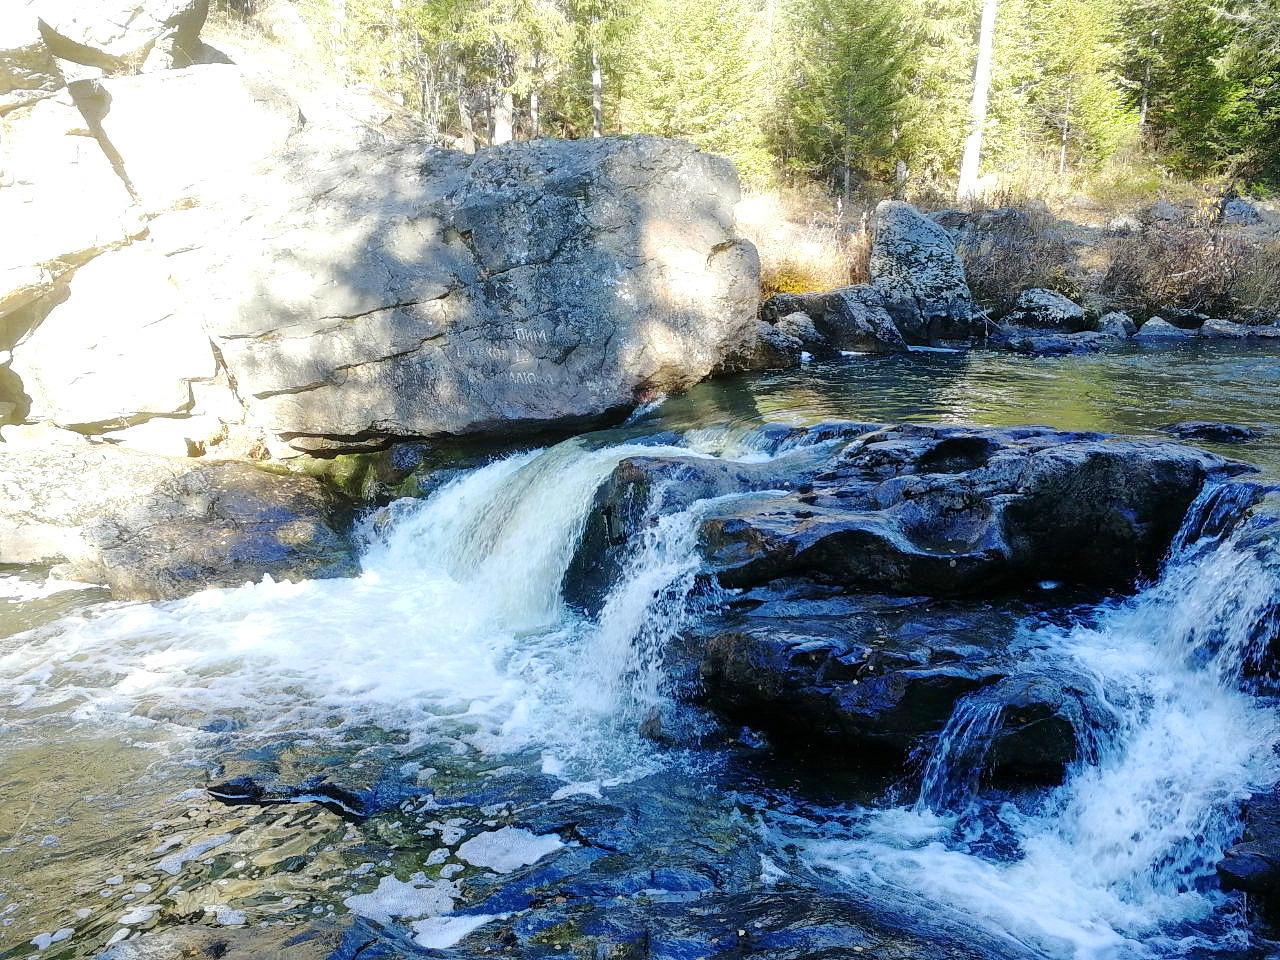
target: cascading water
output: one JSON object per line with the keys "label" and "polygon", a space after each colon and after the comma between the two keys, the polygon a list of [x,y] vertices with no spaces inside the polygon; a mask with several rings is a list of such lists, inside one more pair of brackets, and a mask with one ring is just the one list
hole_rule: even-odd
{"label": "cascading water", "polygon": [[1116,728],[1096,741],[1097,760],[1075,764],[1063,785],[1017,804],[997,796],[986,806],[972,804],[979,765],[1001,721],[999,700],[978,695],[962,700],[928,765],[915,807],[883,811],[825,810],[815,816],[778,818],[766,829],[773,842],[799,847],[796,870],[915,915],[923,898],[934,920],[953,931],[980,932],[999,953],[1059,958],[1117,958],[1186,955],[1197,950],[1241,948],[1247,940],[1216,887],[1215,866],[1238,832],[1238,803],[1280,778],[1274,746],[1280,731],[1275,712],[1241,688],[1247,673],[1256,672],[1276,635],[1275,611],[1280,593],[1280,557],[1274,535],[1258,529],[1272,520],[1233,522],[1258,499],[1257,490],[1208,488],[1192,507],[1160,580],[1129,601],[1102,609],[1092,622],[1070,628],[1043,628],[1034,639],[1042,653],[1030,666],[1053,661],[1094,680],[1096,711],[1115,718]]}

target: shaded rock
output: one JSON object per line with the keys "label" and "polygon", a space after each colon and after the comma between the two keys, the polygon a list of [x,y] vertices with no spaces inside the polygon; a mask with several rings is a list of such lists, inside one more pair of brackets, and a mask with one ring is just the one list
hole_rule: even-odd
{"label": "shaded rock", "polygon": [[0,115],[53,94],[65,86],[65,81],[55,59],[40,35],[37,19],[33,13],[19,4],[13,4],[0,19]]}
{"label": "shaded rock", "polygon": [[1161,310],[1159,318],[1171,325],[1183,330],[1193,331],[1198,330],[1211,319],[1206,315],[1196,311],[1182,308],[1170,307]]}
{"label": "shaded rock", "polygon": [[692,642],[700,662],[701,696],[710,706],[751,727],[809,745],[838,743],[840,752],[852,755],[878,749],[896,757],[911,751],[922,737],[939,732],[947,723],[957,699],[1008,674],[1004,648],[1016,631],[1017,617],[1010,612],[937,603],[926,599],[844,595],[802,581],[753,589],[738,597],[727,615],[699,626]]}
{"label": "shaded rock", "polygon": [[270,203],[240,222],[232,236],[202,235],[206,248],[170,258],[191,303],[198,304],[244,400],[265,428],[301,450],[361,449],[393,440],[492,430],[529,431],[617,414],[656,393],[691,387],[728,357],[748,355],[756,335],[759,264],[753,247],[734,236],[733,209],[740,188],[732,165],[678,141],[634,137],[517,143],[468,155],[404,146],[388,150],[295,156],[293,173],[271,180]]}
{"label": "shaded rock", "polygon": [[1138,326],[1128,314],[1117,311],[1113,311],[1103,314],[1097,322],[1098,332],[1116,337],[1129,338],[1135,336],[1138,330]]}
{"label": "shaded rock", "polygon": [[1280,339],[1280,327],[1272,325],[1262,325],[1238,323],[1219,319],[1210,319],[1199,330],[1199,335],[1209,339],[1227,340]]}
{"label": "shaded rock", "polygon": [[58,433],[28,438],[8,427],[0,451],[0,563],[51,563],[64,560],[70,576],[108,584],[119,599],[173,598],[211,586],[233,586],[268,575],[288,579],[352,575],[356,570],[351,543],[338,530],[335,507],[322,485],[312,478],[272,473],[242,463],[193,461],[144,455]]}
{"label": "shaded rock", "polygon": [[215,358],[207,336],[189,311],[185,311],[168,273],[166,259],[138,244],[99,256],[74,273],[66,300],[56,306],[15,349],[12,369],[20,378],[31,403],[29,416],[67,426],[134,423],[152,416],[182,413],[192,406],[191,380],[211,378],[215,373]]}
{"label": "shaded rock", "polygon": [[1183,421],[1160,428],[1162,432],[1168,433],[1183,440],[1197,440],[1221,443],[1243,443],[1259,438],[1260,432],[1252,428],[1233,424],[1207,421]]}
{"label": "shaded rock", "polygon": [[1007,319],[1009,323],[1016,326],[1063,331],[1070,334],[1086,330],[1088,326],[1084,309],[1066,297],[1054,291],[1041,288],[1033,288],[1022,292]]}
{"label": "shaded rock", "polygon": [[728,357],[717,366],[717,372],[728,373],[783,369],[788,369],[799,365],[805,345],[802,340],[776,325],[760,320],[756,326],[756,337],[746,354],[735,354]]}
{"label": "shaded rock", "polygon": [[1224,890],[1245,892],[1250,909],[1264,921],[1274,926],[1280,924],[1280,790],[1252,796],[1243,806],[1244,831],[1241,839],[1227,850],[1217,869]]}
{"label": "shaded rock", "polygon": [[[766,320],[776,319],[776,324],[781,327],[785,320],[796,333],[809,337],[804,346],[815,351],[833,353],[841,351],[882,352],[906,349],[906,342],[893,317],[887,312],[883,295],[876,288],[865,285],[854,285],[823,293],[805,294],[778,294],[768,299],[762,307],[762,314]],[[809,318],[813,332],[794,319],[798,315]]]}
{"label": "shaded rock", "polygon": [[1048,356],[1095,353],[1114,348],[1123,343],[1125,338],[1110,332],[1096,332],[1090,331],[1071,334],[1054,334],[1005,327],[1000,329],[997,337],[993,338],[993,344],[1010,351],[1035,356]]}
{"label": "shaded rock", "polygon": [[973,308],[963,266],[953,241],[946,230],[905,202],[888,200],[880,203],[875,214],[875,237],[869,263],[872,285],[883,296],[883,307],[893,319],[902,336],[908,343],[927,344],[942,340],[968,340]]}
{"label": "shaded rock", "polygon": [[108,155],[118,158],[120,172],[141,202],[151,211],[164,210],[191,196],[206,202],[217,196],[244,190],[246,181],[266,164],[275,164],[289,137],[302,128],[302,117],[295,102],[280,87],[231,65],[213,64],[193,68],[75,83],[71,91],[94,132],[101,136]]}
{"label": "shaded rock", "polygon": [[1263,218],[1259,212],[1251,203],[1238,197],[1223,200],[1220,209],[1221,218],[1223,222],[1240,226],[1253,226],[1263,222]]}
{"label": "shaded rock", "polygon": [[33,7],[41,19],[41,31],[50,49],[60,58],[114,72],[137,69],[157,51],[167,56],[164,65],[187,66],[210,8],[208,0],[95,0],[91,3],[80,3],[73,0],[34,0]]}

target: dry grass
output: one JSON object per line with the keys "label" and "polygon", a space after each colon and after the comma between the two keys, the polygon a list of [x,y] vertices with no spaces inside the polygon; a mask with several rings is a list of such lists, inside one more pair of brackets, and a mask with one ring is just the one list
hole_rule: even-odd
{"label": "dry grass", "polygon": [[1069,239],[1043,203],[1030,203],[1019,207],[1004,207],[988,210],[972,209],[970,216],[973,229],[962,233],[957,244],[957,251],[963,260],[970,289],[977,302],[998,312],[1009,308],[1024,289],[1046,287],[1077,299],[1083,292],[1085,274]]}
{"label": "dry grass", "polygon": [[868,211],[860,209],[850,222],[847,211],[840,211],[834,201],[817,190],[779,189],[747,195],[738,206],[738,230],[758,248],[762,267],[762,294],[816,292],[867,281],[871,239]]}

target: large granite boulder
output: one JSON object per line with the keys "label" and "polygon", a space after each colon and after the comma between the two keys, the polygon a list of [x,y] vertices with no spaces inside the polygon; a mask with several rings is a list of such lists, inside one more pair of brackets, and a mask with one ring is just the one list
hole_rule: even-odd
{"label": "large granite boulder", "polygon": [[187,66],[208,13],[210,0],[24,0],[40,17],[42,34],[50,49],[60,58],[115,73],[138,69],[150,58],[159,58],[158,66]]}
{"label": "large granite boulder", "polygon": [[353,548],[339,528],[335,505],[319,482],[307,477],[269,472],[247,464],[148,456],[60,431],[6,427],[0,445],[0,563],[63,563],[63,572],[72,577],[108,584],[119,599],[174,598],[209,586],[232,586],[270,576],[287,579],[350,575],[356,571]]}
{"label": "large granite boulder", "polygon": [[730,356],[747,354],[756,336],[759,265],[754,248],[734,234],[733,210],[740,188],[732,165],[682,142],[636,137],[567,142],[543,141],[506,145],[471,156],[412,145],[387,149],[296,152],[262,193],[263,203],[222,236],[202,229],[199,249],[186,248],[170,258],[188,303],[199,310],[241,394],[267,431],[301,450],[352,449],[397,438],[544,427],[553,421],[584,421],[619,412],[656,393],[690,387]]}
{"label": "large granite boulder", "polygon": [[97,257],[74,273],[67,295],[15,349],[12,370],[20,377],[31,404],[29,417],[75,428],[131,423],[157,415],[177,415],[192,407],[191,381],[215,376],[215,359],[208,338],[190,313],[183,310],[178,292],[170,280],[164,258],[138,244]]}
{"label": "large granite boulder", "polygon": [[884,305],[907,342],[917,344],[933,343],[939,340],[963,340],[969,338],[973,306],[962,263],[953,240],[944,228],[904,201],[882,201],[876,211],[874,241],[869,263],[872,285],[883,295]]}

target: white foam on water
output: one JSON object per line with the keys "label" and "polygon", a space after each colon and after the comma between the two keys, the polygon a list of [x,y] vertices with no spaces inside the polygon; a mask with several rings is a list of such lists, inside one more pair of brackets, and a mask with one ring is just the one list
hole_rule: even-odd
{"label": "white foam on water", "polygon": [[425,500],[399,502],[364,525],[363,574],[355,579],[263,583],[200,593],[171,603],[111,605],[21,636],[0,653],[0,701],[37,713],[62,712],[80,720],[132,724],[155,718],[196,728],[218,717],[235,717],[240,731],[331,737],[364,724],[407,731],[409,747],[445,739],[492,755],[541,745],[558,757],[567,777],[578,771],[591,777],[624,772],[653,752],[639,737],[619,737],[610,702],[582,696],[570,681],[593,656],[597,627],[565,609],[559,587],[581,535],[597,486],[626,455],[687,454],[688,449],[630,445],[590,451],[574,440],[547,450],[509,457],[464,475]]}
{"label": "white foam on water", "polygon": [[381,877],[377,887],[369,893],[350,896],[344,900],[344,905],[355,914],[382,923],[389,923],[394,919],[415,919],[448,913],[453,910],[455,901],[460,892],[457,884],[448,880],[430,881],[421,873],[412,876],[407,883],[391,875]]}
{"label": "white foam on water", "polygon": [[433,917],[413,923],[411,927],[415,934],[415,942],[420,946],[430,949],[446,949],[454,946],[470,933],[490,922],[507,918],[509,914],[478,914],[444,917]]}
{"label": "white foam on water", "polygon": [[536,835],[524,828],[504,827],[496,830],[478,834],[460,845],[457,850],[457,856],[471,865],[492,870],[499,873],[507,873],[520,867],[532,864],[565,846],[563,842],[557,835]]}

